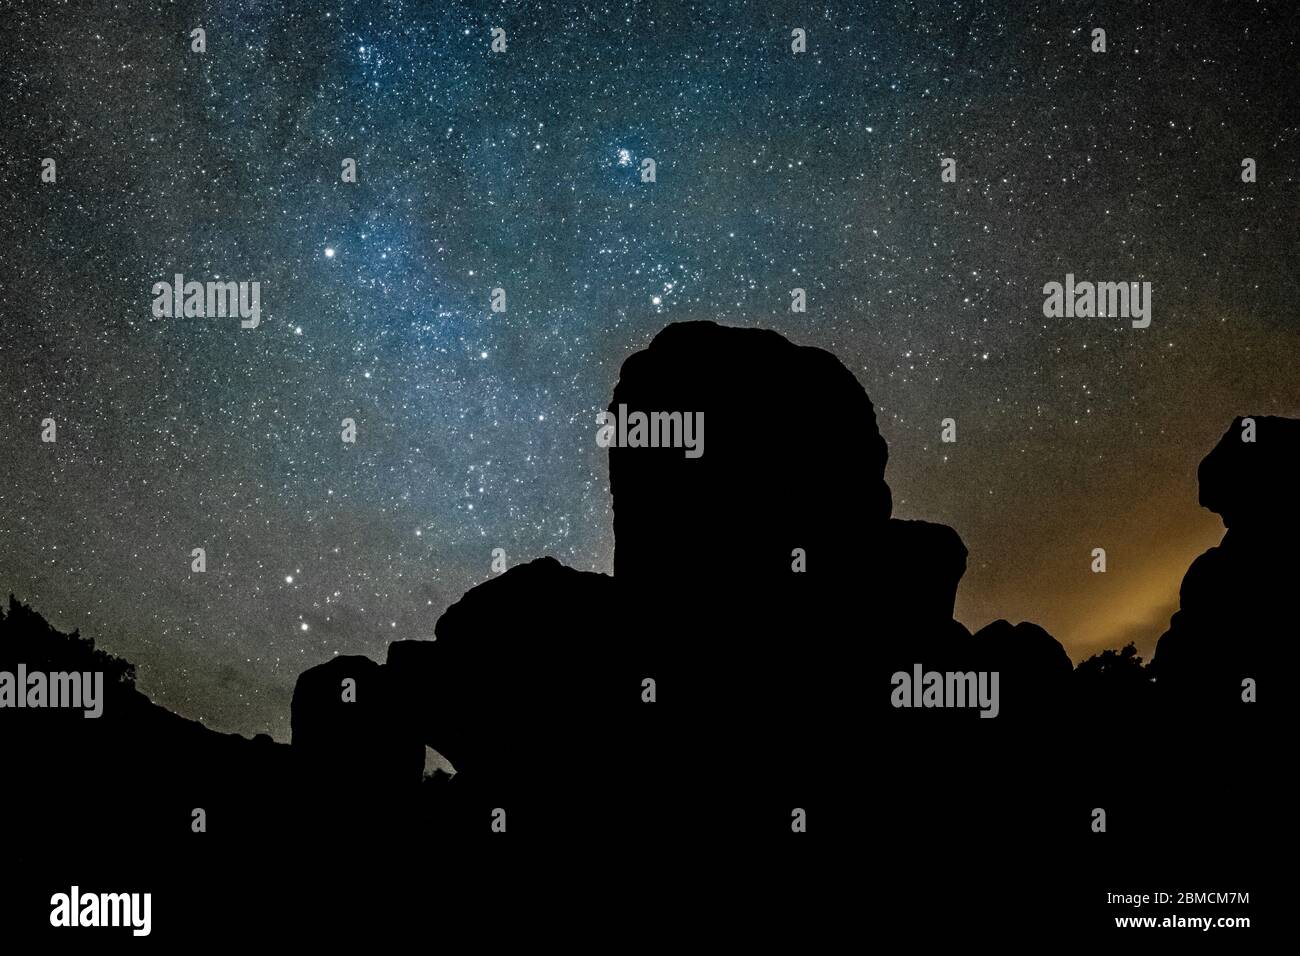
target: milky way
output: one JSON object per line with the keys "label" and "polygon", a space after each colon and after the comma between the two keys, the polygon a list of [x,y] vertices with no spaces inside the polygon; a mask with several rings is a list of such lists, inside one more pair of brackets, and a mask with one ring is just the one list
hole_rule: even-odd
{"label": "milky way", "polygon": [[[605,459],[593,436],[623,360],[671,320],[766,326],[837,353],[868,389],[889,447],[895,514],[952,524],[972,551],[957,613],[972,628],[998,617],[1042,623],[1078,658],[1131,639],[1147,654],[1172,612],[1185,566],[1223,533],[1218,518],[1196,507],[1195,465],[1237,414],[1297,414],[1297,31],[1291,4],[1253,4],[1248,18],[1218,19],[1170,4],[785,4],[127,3],[29,4],[6,16],[0,101],[1,304],[0,586],[139,665],[141,687],[162,704],[221,730],[287,736],[289,695],[298,672],[338,652],[382,657],[390,639],[430,636],[440,611],[490,573],[491,549],[504,548],[511,564],[547,553],[581,569],[610,570],[613,548]],[[150,287],[178,272],[192,279],[261,282],[262,324],[242,330],[238,318],[154,318]],[[1065,278],[1152,282],[1152,325],[1140,330],[1117,318],[1044,318],[1042,285]],[[1092,548],[1107,548],[1108,573],[1090,573]],[[942,158],[957,159],[957,182],[941,181]],[[191,573],[193,548],[206,549],[207,573]],[[793,28],[807,30],[807,53],[791,52]],[[1258,182],[1241,182],[1244,157],[1257,160]],[[946,417],[957,421],[957,443],[938,440]],[[1107,52],[1090,51],[1094,27],[1107,30]],[[793,288],[807,290],[807,312],[791,312]],[[356,420],[356,444],[340,441],[343,418]],[[57,442],[40,442],[44,418],[57,421]],[[506,312],[489,309],[494,287],[507,292]],[[56,160],[57,182],[40,181],[45,157]],[[206,30],[206,52],[191,51],[192,29]],[[340,179],[346,158],[356,159],[357,182]],[[491,50],[493,26],[505,29],[505,51]]]}

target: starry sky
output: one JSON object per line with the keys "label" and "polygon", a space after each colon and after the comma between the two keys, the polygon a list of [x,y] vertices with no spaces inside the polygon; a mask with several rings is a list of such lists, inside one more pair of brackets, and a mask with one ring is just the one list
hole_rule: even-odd
{"label": "starry sky", "polygon": [[[973,630],[999,617],[1042,623],[1076,659],[1132,639],[1146,655],[1168,622],[1186,565],[1223,534],[1217,517],[1197,507],[1195,466],[1237,414],[1299,414],[1297,22],[1291,2],[1235,4],[1228,15],[1201,3],[542,3],[88,2],[19,4],[0,35],[0,449],[0,587],[138,665],[140,687],[165,706],[219,730],[288,738],[289,699],[298,673],[338,652],[383,658],[388,640],[430,636],[440,611],[490,574],[491,548],[504,547],[511,564],[548,553],[577,568],[610,571],[613,551],[606,463],[593,435],[623,360],[672,320],[765,326],[837,353],[866,387],[889,445],[895,515],[951,524],[971,549],[956,615]],[[244,331],[236,318],[154,319],[150,287],[180,271],[189,279],[261,281],[262,325]],[[1082,280],[1153,282],[1151,327],[1112,318],[1044,319],[1042,286],[1072,273]],[[1108,573],[1090,572],[1092,548],[1107,549]],[[808,312],[790,312],[793,287],[808,290]],[[193,547],[207,549],[207,573],[190,573]],[[944,417],[957,420],[958,442],[938,441]],[[957,159],[957,182],[940,181],[941,158]],[[1090,52],[1092,28],[1107,30],[1107,53]],[[39,441],[44,417],[58,421],[57,443]],[[357,421],[356,445],[339,440],[343,417]],[[57,183],[40,182],[42,158],[56,159]],[[794,27],[807,30],[808,52],[791,54]],[[1241,182],[1242,158],[1257,160],[1258,182]],[[357,183],[340,181],[343,158],[357,159]],[[507,290],[506,313],[488,308],[496,286]],[[642,159],[656,160],[657,182],[641,182]],[[206,30],[206,53],[190,50],[193,28]],[[495,26],[506,30],[506,51],[490,50]]]}

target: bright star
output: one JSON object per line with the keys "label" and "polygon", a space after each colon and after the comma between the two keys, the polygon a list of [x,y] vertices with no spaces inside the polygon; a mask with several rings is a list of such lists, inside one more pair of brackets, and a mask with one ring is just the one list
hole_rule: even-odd
{"label": "bright star", "polygon": [[333,258],[336,251],[332,248],[325,248],[325,254],[326,258]]}

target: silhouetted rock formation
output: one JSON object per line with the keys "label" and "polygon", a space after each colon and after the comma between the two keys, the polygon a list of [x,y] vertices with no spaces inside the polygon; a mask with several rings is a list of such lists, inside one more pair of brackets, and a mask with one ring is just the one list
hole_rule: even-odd
{"label": "silhouetted rock formation", "polygon": [[[79,812],[90,780],[105,844],[128,832],[140,845],[195,861],[215,846],[258,847],[283,837],[297,865],[307,867],[313,842],[345,854],[372,839],[454,873],[509,846],[549,837],[586,862],[606,851],[657,891],[683,879],[682,861],[702,858],[731,893],[765,885],[773,873],[796,873],[826,899],[857,887],[842,874],[870,859],[889,869],[896,897],[877,895],[876,905],[952,915],[990,859],[1024,875],[1056,870],[1037,903],[1070,893],[1069,876],[1095,894],[1097,874],[1125,874],[1125,887],[1166,886],[1143,861],[1176,861],[1189,889],[1202,889],[1188,860],[1222,865],[1260,836],[1256,797],[1207,765],[1207,757],[1243,761],[1270,788],[1280,762],[1267,735],[1239,732],[1256,711],[1241,701],[1241,679],[1257,678],[1262,699],[1284,700],[1293,657],[1300,421],[1258,418],[1256,444],[1240,442],[1240,419],[1201,465],[1201,503],[1223,515],[1228,534],[1187,571],[1180,608],[1148,669],[1130,648],[1097,656],[1073,671],[1063,647],[1038,625],[997,620],[972,635],[951,617],[968,553],[957,532],[940,524],[892,519],[884,447],[866,391],[835,357],[768,332],[697,322],[670,326],[624,363],[611,410],[704,413],[704,455],[689,459],[681,448],[611,448],[616,544],[614,577],[575,571],[548,557],[517,566],[471,589],[438,619],[435,641],[394,641],[383,666],[363,657],[336,657],[299,675],[292,702],[292,748],[213,733],[156,707],[134,688],[132,666],[62,633],[13,599],[0,621],[0,669],[103,670],[107,676],[104,718],[85,721],[78,712],[3,711],[0,724],[25,775],[25,824],[33,841],[52,840]],[[894,706],[894,674],[917,669],[965,679],[998,672],[997,718],[983,719],[977,706]],[[1179,707],[1223,719],[1194,735],[1171,732],[1165,719]],[[187,843],[194,808],[204,807],[213,843]],[[426,747],[446,757],[456,772],[424,777]],[[496,811],[504,810],[509,843],[491,836]],[[1098,807],[1110,813],[1106,835],[1089,826]],[[127,757],[130,785],[109,788]],[[792,833],[794,812],[807,813],[807,834]],[[492,851],[456,845],[462,839],[491,841]]]}
{"label": "silhouetted rock formation", "polygon": [[439,648],[436,641],[406,639],[389,642],[384,667],[387,674],[388,688],[393,697],[393,704],[400,712],[399,720],[403,733],[427,748],[436,736],[438,714],[433,688],[434,675],[437,665]]}
{"label": "silhouetted rock formation", "polygon": [[1285,528],[1295,528],[1300,519],[1300,420],[1273,416],[1256,416],[1254,441],[1242,440],[1246,433],[1245,418],[1238,417],[1198,467],[1199,503],[1222,517],[1226,528],[1278,533]]}
{"label": "silhouetted rock formation", "polygon": [[880,545],[883,593],[900,612],[914,619],[929,622],[952,619],[959,582],[966,569],[968,552],[958,533],[948,526],[923,521],[892,519],[885,525]]}
{"label": "silhouetted rock formation", "polygon": [[[774,332],[693,322],[670,325],[623,364],[609,411],[702,413],[705,439],[702,457],[688,458],[680,448],[611,447],[609,455],[615,536],[615,583],[629,638],[641,649],[646,675],[658,681],[659,700],[647,707],[659,731],[651,759],[671,773],[647,781],[667,833],[751,833],[753,826],[788,835],[791,808],[806,805],[838,775],[827,755],[843,750],[854,735],[851,702],[860,690],[863,639],[844,629],[873,627],[861,610],[881,588],[876,556],[887,530],[892,501],[883,477],[887,455],[867,393],[837,358],[819,349],[796,346]],[[700,793],[707,793],[716,813],[701,813]]]}
{"label": "silhouetted rock formation", "polygon": [[890,492],[883,478],[888,449],[876,426],[873,406],[861,385],[836,357],[820,349],[798,346],[769,330],[722,327],[709,321],[669,324],[646,348],[624,361],[609,410],[703,412],[706,438],[702,457],[689,460],[679,448],[610,448],[610,487],[614,499],[615,575],[620,581],[707,581],[710,587],[789,575],[792,548],[805,548],[825,570],[847,566],[872,546],[891,510]]}
{"label": "silhouetted rock formation", "polygon": [[[909,672],[918,662],[928,670],[965,671],[975,666],[977,649],[964,625],[952,619],[958,586],[966,567],[967,549],[955,529],[924,521],[892,519],[885,523],[873,555],[863,562],[858,573],[869,582],[874,577],[879,582],[874,593],[864,591],[858,596],[869,599],[867,620],[876,632],[866,662],[875,685],[899,671]],[[949,721],[967,716],[947,711],[899,714],[890,707],[891,715],[913,726],[919,721]],[[888,698],[875,701],[876,709],[886,709]]]}
{"label": "silhouetted rock formation", "polygon": [[1046,717],[1058,717],[1065,711],[1073,666],[1063,646],[1042,628],[1029,622],[1012,625],[1004,620],[997,620],[977,631],[973,637],[981,670],[997,671],[1000,676],[1000,719],[1006,722],[1041,721]]}
{"label": "silhouetted rock formation", "polygon": [[349,794],[350,800],[362,796],[380,797],[387,791],[415,788],[423,778],[424,747],[404,723],[400,699],[390,684],[388,670],[364,656],[337,656],[300,674],[291,702],[292,752],[305,781],[320,787],[331,787]]}
{"label": "silhouetted rock formation", "polygon": [[[978,642],[951,616],[967,550],[954,530],[928,522],[891,520],[885,449],[866,391],[837,359],[822,350],[794,346],[776,333],[700,322],[669,326],[623,366],[610,411],[703,413],[704,454],[690,459],[682,448],[616,447],[609,450],[616,534],[615,578],[581,574],[546,558],[514,569],[471,590],[440,619],[435,643],[401,642],[389,648],[390,681],[425,743],[449,759],[458,773],[434,789],[442,808],[463,807],[466,828],[482,827],[492,807],[530,808],[534,830],[563,808],[547,796],[558,785],[589,793],[585,807],[613,805],[623,817],[613,827],[675,836],[788,834],[793,807],[826,813],[831,799],[846,807],[861,794],[856,766],[843,756],[861,748],[865,714],[887,712],[892,719],[887,741],[876,741],[893,759],[930,766],[929,755],[953,746],[943,730],[978,713],[943,709],[901,715],[889,707],[889,676],[898,669],[983,669],[1003,657],[1028,686],[1039,666],[1051,688],[1066,654],[1045,632],[1025,624],[1007,649],[993,632]],[[1052,696],[1025,688],[1014,695],[1025,713]],[[702,809],[701,800],[725,813],[726,825]],[[646,680],[655,682],[655,702],[641,700]]]}
{"label": "silhouetted rock formation", "polygon": [[444,832],[488,834],[494,808],[505,809],[508,831],[538,837],[572,838],[576,829],[594,826],[594,816],[621,807],[616,791],[626,785],[625,768],[635,759],[636,743],[630,736],[641,689],[629,646],[619,640],[612,605],[612,584],[608,576],[573,570],[548,557],[510,568],[468,592],[438,619],[435,642],[419,649],[390,647],[390,666],[417,662],[429,733],[423,741],[450,761],[457,773],[437,790]]}
{"label": "silhouetted rock formation", "polygon": [[1279,683],[1265,689],[1265,675],[1292,674],[1295,663],[1294,586],[1300,575],[1300,420],[1261,416],[1254,419],[1254,441],[1242,440],[1249,434],[1242,418],[1236,420],[1199,466],[1200,504],[1221,515],[1227,530],[1221,543],[1195,559],[1180,588],[1180,609],[1172,617],[1169,630],[1161,637],[1151,666],[1164,699],[1186,712],[1243,714],[1244,681],[1255,681],[1259,706],[1277,706],[1287,695]]}
{"label": "silhouetted rock formation", "polygon": [[214,732],[156,705],[135,688],[134,666],[95,648],[94,641],[54,630],[42,616],[10,595],[7,614],[0,614],[0,672],[16,674],[21,663],[30,672],[60,673],[103,672],[102,715],[88,720],[80,709],[0,709],[0,729],[7,758],[20,771],[24,837],[55,842],[73,821],[85,818],[88,800],[102,826],[88,826],[80,835],[87,845],[112,844],[126,834],[145,845],[182,839],[190,834],[194,808],[205,810],[209,833],[221,837],[254,834],[280,824],[273,809],[248,798],[249,780],[275,793],[290,779],[286,748],[264,737],[254,740]]}

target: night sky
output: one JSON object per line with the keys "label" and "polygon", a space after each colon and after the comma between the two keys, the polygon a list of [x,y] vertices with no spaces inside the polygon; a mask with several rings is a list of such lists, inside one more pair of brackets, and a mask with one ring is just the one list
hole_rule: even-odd
{"label": "night sky", "polygon": [[[971,549],[956,615],[973,630],[999,617],[1043,624],[1076,659],[1132,639],[1146,655],[1167,624],[1186,565],[1223,534],[1218,518],[1197,506],[1195,467],[1237,414],[1300,414],[1298,23],[1292,2],[1233,4],[1222,17],[1200,4],[854,3],[92,3],[23,3],[5,16],[0,94],[0,587],[139,666],[139,686],[161,704],[219,730],[288,738],[289,699],[298,673],[338,652],[383,659],[388,640],[430,636],[440,611],[490,573],[491,549],[502,546],[512,564],[548,553],[579,569],[610,570],[613,548],[605,453],[593,437],[623,360],[672,320],[765,326],[837,353],[869,391],[889,447],[895,515],[951,524]],[[192,280],[261,281],[262,325],[246,331],[236,318],[154,318],[151,286],[180,272]],[[1082,281],[1152,281],[1152,325],[1139,330],[1120,317],[1044,319],[1042,286],[1071,272]],[[807,29],[808,53],[791,54],[792,28]],[[1092,548],[1107,549],[1108,573],[1090,572]],[[940,182],[942,157],[957,159],[957,183]],[[944,417],[957,419],[958,442],[939,443]],[[790,312],[793,287],[808,290],[808,312]],[[207,573],[190,573],[193,547],[207,549]],[[57,419],[57,443],[39,441],[43,418]],[[57,160],[57,183],[40,182],[42,158]],[[1090,52],[1092,28],[1106,29],[1108,52]],[[342,418],[356,419],[357,444],[340,441]],[[1258,182],[1241,182],[1242,158],[1257,160]],[[207,52],[190,51],[192,28],[206,29]],[[507,313],[488,308],[496,286],[507,290]],[[506,52],[490,51],[493,26],[506,29]],[[358,182],[339,181],[347,157],[357,159]],[[656,159],[657,182],[640,181],[644,158]]]}

